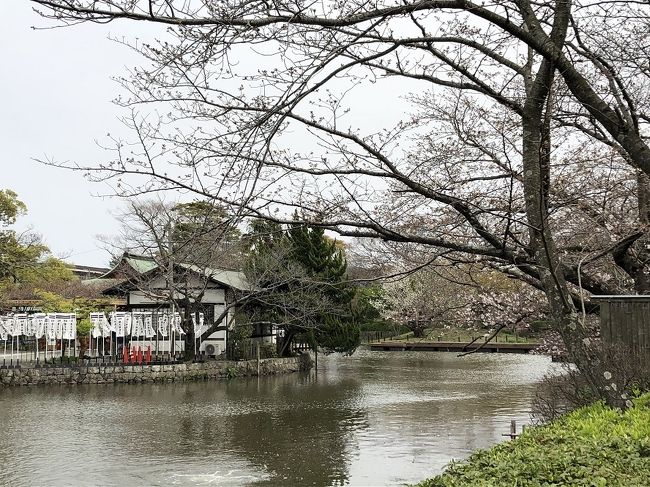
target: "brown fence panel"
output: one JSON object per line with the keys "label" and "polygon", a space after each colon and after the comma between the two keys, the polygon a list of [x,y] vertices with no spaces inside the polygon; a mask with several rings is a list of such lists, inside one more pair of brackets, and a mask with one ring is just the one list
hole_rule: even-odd
{"label": "brown fence panel", "polygon": [[591,299],[600,304],[600,312],[601,334],[602,341],[606,344],[623,346],[632,353],[637,353],[650,364],[650,296],[596,296]]}

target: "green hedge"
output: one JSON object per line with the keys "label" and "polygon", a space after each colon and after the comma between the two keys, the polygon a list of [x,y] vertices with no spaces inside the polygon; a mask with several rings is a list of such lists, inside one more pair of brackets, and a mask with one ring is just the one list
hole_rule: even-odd
{"label": "green hedge", "polygon": [[490,449],[477,451],[467,461],[458,463],[452,462],[442,475],[421,482],[417,487],[500,486],[545,486],[564,485],[587,486],[650,486],[650,394],[646,394],[633,401],[635,406],[623,412],[607,407],[600,403],[574,411],[552,424],[527,430],[515,440],[502,443]]}

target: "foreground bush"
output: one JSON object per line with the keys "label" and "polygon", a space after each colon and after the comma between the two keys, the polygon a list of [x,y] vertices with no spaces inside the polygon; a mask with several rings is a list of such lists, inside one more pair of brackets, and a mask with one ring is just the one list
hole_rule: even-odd
{"label": "foreground bush", "polygon": [[[536,421],[543,423],[550,423],[569,412],[594,403],[605,398],[592,388],[582,372],[572,364],[568,363],[563,366],[562,373],[557,370],[552,374],[545,377],[538,385],[537,391],[532,406],[532,415]],[[650,362],[642,355],[637,353],[629,347],[622,344],[611,344],[599,343],[601,359],[606,366],[600,365],[621,395],[638,396],[639,391],[650,391]]]}
{"label": "foreground bush", "polygon": [[601,403],[579,409],[546,426],[529,429],[514,441],[505,442],[487,450],[478,451],[465,462],[451,464],[442,475],[422,482],[416,487],[496,486],[541,486],[564,485],[607,486],[650,486],[650,393],[634,400],[634,406],[623,412],[605,406]]}

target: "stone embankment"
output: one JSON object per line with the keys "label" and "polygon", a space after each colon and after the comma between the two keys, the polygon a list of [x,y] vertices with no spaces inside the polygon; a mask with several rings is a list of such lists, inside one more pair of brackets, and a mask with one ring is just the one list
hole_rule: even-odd
{"label": "stone embankment", "polygon": [[0,386],[28,386],[66,384],[151,383],[193,381],[225,379],[239,377],[268,375],[288,373],[311,369],[312,363],[308,353],[297,357],[278,358],[244,361],[212,361],[200,363],[187,363],[156,365],[119,364],[115,365],[81,365],[54,367],[0,369]]}

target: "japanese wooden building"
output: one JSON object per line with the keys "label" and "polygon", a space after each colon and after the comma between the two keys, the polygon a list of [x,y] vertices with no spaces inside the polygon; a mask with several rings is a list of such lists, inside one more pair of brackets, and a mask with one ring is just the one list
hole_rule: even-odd
{"label": "japanese wooden building", "polygon": [[[233,327],[235,311],[234,303],[237,295],[249,291],[249,286],[243,273],[235,271],[209,268],[183,263],[175,263],[172,271],[160,267],[153,258],[125,252],[113,268],[96,280],[110,283],[109,287],[103,291],[104,295],[124,299],[124,304],[118,308],[122,311],[162,313],[169,312],[169,299],[173,291],[174,300],[194,303],[193,307],[200,310],[204,322],[203,329],[207,330],[222,316],[219,325],[219,330],[202,339],[198,351],[213,355],[218,355],[226,350],[229,329]],[[171,280],[174,284],[170,286],[170,272],[174,272]]]}

